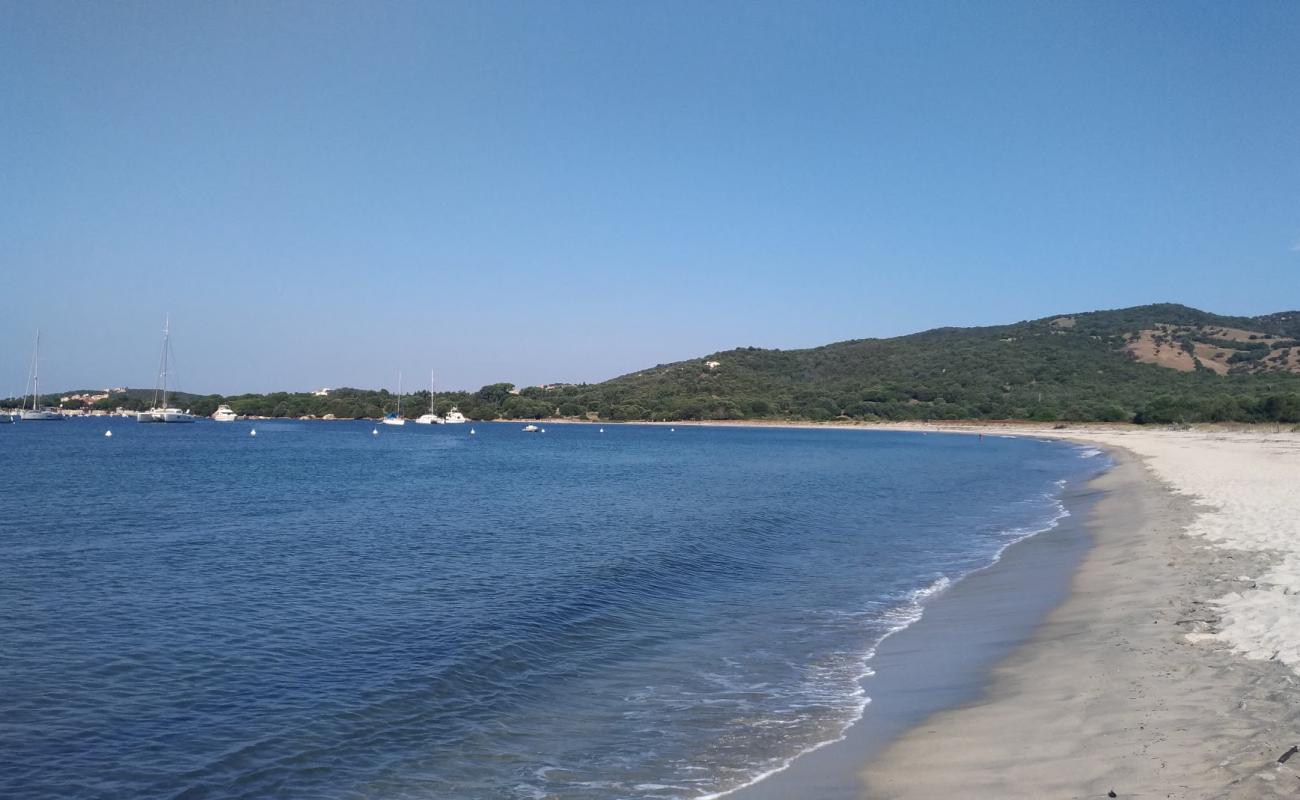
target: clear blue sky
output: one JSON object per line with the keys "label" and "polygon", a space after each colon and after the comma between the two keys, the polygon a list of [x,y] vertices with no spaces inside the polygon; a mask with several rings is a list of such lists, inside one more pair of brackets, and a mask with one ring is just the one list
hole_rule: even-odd
{"label": "clear blue sky", "polygon": [[945,325],[992,324],[1065,312],[1169,300],[1241,315],[1300,307],[1300,3],[1251,3],[725,3],[76,3],[0,1],[0,395],[22,388],[36,326],[43,328],[46,386],[152,385],[163,314],[171,312],[184,389],[227,392],[393,384],[399,368],[417,386],[436,368],[442,387],[591,380],[734,346],[798,347]]}

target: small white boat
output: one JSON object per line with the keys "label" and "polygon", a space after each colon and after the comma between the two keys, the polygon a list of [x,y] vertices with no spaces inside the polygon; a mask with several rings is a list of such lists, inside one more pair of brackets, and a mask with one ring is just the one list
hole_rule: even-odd
{"label": "small white boat", "polygon": [[525,426],[522,430],[524,432],[537,432],[541,429],[536,425],[530,424]]}
{"label": "small white boat", "polygon": [[401,415],[401,374],[399,371],[398,379],[397,408],[395,412],[388,413],[381,419],[381,423],[386,425],[399,426],[405,425],[406,421]]}
{"label": "small white boat", "polygon": [[463,424],[467,422],[467,419],[457,408],[453,407],[443,419],[443,424]]}
{"label": "small white boat", "polygon": [[219,422],[230,422],[238,420],[238,416],[228,405],[222,404],[218,408],[212,415],[213,420]]}
{"label": "small white boat", "polygon": [[64,416],[59,410],[46,406],[40,406],[41,398],[39,390],[39,361],[40,333],[38,329],[29,381],[32,391],[30,397],[30,408],[26,407],[26,401],[23,408],[19,409],[19,421],[41,421],[64,420]]}
{"label": "small white boat", "polygon": [[434,387],[433,373],[431,371],[430,390],[430,402],[429,411],[414,420],[415,423],[426,425],[442,424],[444,420],[434,413],[435,394]]}

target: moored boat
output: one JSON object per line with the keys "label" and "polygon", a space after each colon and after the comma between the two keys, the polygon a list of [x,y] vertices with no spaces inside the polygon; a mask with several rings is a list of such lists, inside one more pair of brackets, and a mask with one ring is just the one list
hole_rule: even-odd
{"label": "moored boat", "polygon": [[144,423],[195,423],[196,416],[176,408],[168,406],[168,386],[170,347],[170,327],[168,315],[165,319],[165,324],[158,379],[155,388],[153,407],[136,415],[137,422]]}
{"label": "moored boat", "polygon": [[407,422],[401,415],[401,374],[399,371],[398,377],[397,408],[395,412],[391,412],[385,415],[381,420],[382,424],[394,426],[402,426]]}
{"label": "moored boat", "polygon": [[457,408],[453,407],[443,419],[443,424],[462,424],[467,422],[467,418]]}
{"label": "moored boat", "polygon": [[445,421],[434,412],[435,395],[434,388],[434,376],[431,370],[430,387],[430,397],[429,410],[414,420],[415,423],[428,425],[435,424],[441,424]]}
{"label": "moored boat", "polygon": [[28,408],[25,400],[23,408],[19,410],[19,421],[44,421],[63,420],[64,416],[58,409],[41,405],[41,396],[39,390],[40,333],[38,329],[29,380],[29,384],[31,388],[30,403],[30,408]]}

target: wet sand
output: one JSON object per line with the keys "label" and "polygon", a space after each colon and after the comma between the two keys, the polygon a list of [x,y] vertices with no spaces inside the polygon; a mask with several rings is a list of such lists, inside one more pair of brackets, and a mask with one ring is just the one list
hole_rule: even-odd
{"label": "wet sand", "polygon": [[1300,732],[1295,675],[1276,661],[1249,661],[1224,649],[1193,645],[1184,634],[1218,624],[1212,601],[1262,566],[1259,555],[1210,547],[1183,532],[1197,513],[1192,502],[1158,485],[1136,459],[1129,459],[1102,480],[1108,490],[1091,519],[1095,542],[1074,579],[1070,595],[1027,643],[993,671],[989,688],[976,700],[931,716],[864,767],[862,796],[874,798],[1008,797],[1137,797],[1208,798],[1295,797],[1300,790],[1298,763],[1276,763]]}
{"label": "wet sand", "polygon": [[[1089,798],[1263,798],[1300,797],[1300,754],[1279,763],[1293,745],[1300,745],[1300,677],[1290,666],[1300,609],[1294,554],[1300,550],[1300,514],[1292,513],[1300,493],[1300,438],[1291,433],[1114,429],[1051,431],[1012,431],[1105,444],[1118,465],[1091,485],[1102,493],[1086,514],[1087,548],[1080,558],[1033,563],[1053,533],[1018,543],[992,568],[967,579],[933,602],[920,622],[883,644],[865,687],[874,700],[844,740],[797,759],[789,769],[732,796],[739,798]],[[989,602],[1000,593],[1015,597],[1018,582],[1027,607],[1009,611]],[[1028,571],[1061,582],[1056,596],[1016,575]],[[910,716],[921,716],[900,735],[894,730]]]}
{"label": "wet sand", "polygon": [[925,604],[924,614],[918,621],[882,641],[869,665],[875,673],[862,682],[871,700],[861,721],[850,728],[845,739],[801,756],[786,769],[729,796],[727,800],[781,800],[792,797],[844,800],[862,795],[861,765],[930,715],[977,698],[985,690],[990,669],[1031,636],[1051,610],[1065,601],[1072,577],[1090,547],[1091,536],[1084,523],[1103,491],[1094,480],[1069,492],[1062,499],[1070,514],[1055,527],[1009,546],[995,564],[971,574]]}

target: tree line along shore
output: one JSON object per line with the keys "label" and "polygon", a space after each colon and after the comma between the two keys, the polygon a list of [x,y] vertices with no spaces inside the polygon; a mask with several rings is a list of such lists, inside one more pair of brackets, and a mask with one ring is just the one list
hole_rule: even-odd
{"label": "tree line along shore", "polygon": [[[678,420],[887,421],[1002,420],[1153,423],[1238,422],[1300,423],[1300,311],[1250,317],[1223,316],[1171,303],[1062,315],[1006,325],[970,328],[942,328],[894,338],[851,340],[809,349],[785,350],[744,347],[656,366],[598,383],[519,387],[497,382],[474,391],[420,392],[402,395],[401,414],[415,418],[431,409],[440,416],[455,407],[469,418],[482,420],[563,418],[611,421]],[[228,396],[173,393],[174,402],[206,416],[222,403],[246,416],[372,418],[397,410],[397,396],[387,391],[347,388],[323,394],[282,392]],[[142,408],[152,401],[151,390],[115,391],[83,405],[102,410]],[[21,406],[19,398],[0,405]]]}
{"label": "tree line along shore", "polygon": [[[604,421],[707,421],[878,422],[992,420],[1051,422],[1132,422],[1140,424],[1170,424],[1199,422],[1300,423],[1300,392],[1255,395],[1225,394],[1202,397],[1158,395],[1132,409],[1118,402],[1079,405],[1008,408],[978,404],[966,406],[943,399],[931,400],[904,399],[863,401],[860,397],[837,398],[817,395],[750,396],[739,398],[653,396],[644,398],[629,393],[602,391],[598,385],[583,385],[516,388],[508,383],[497,383],[472,392],[439,392],[431,397],[427,390],[402,396],[401,414],[413,419],[431,410],[441,416],[456,408],[473,420],[518,419],[562,419]],[[239,415],[252,417],[361,419],[378,418],[397,409],[397,395],[384,390],[340,388],[327,395],[283,392],[227,396],[175,394],[172,402],[197,415],[209,416],[223,403]],[[43,398],[47,405],[77,412],[139,411],[150,407],[151,391],[129,390],[88,404],[74,399],[60,404],[58,395]],[[2,407],[20,407],[21,398],[0,401]]]}

